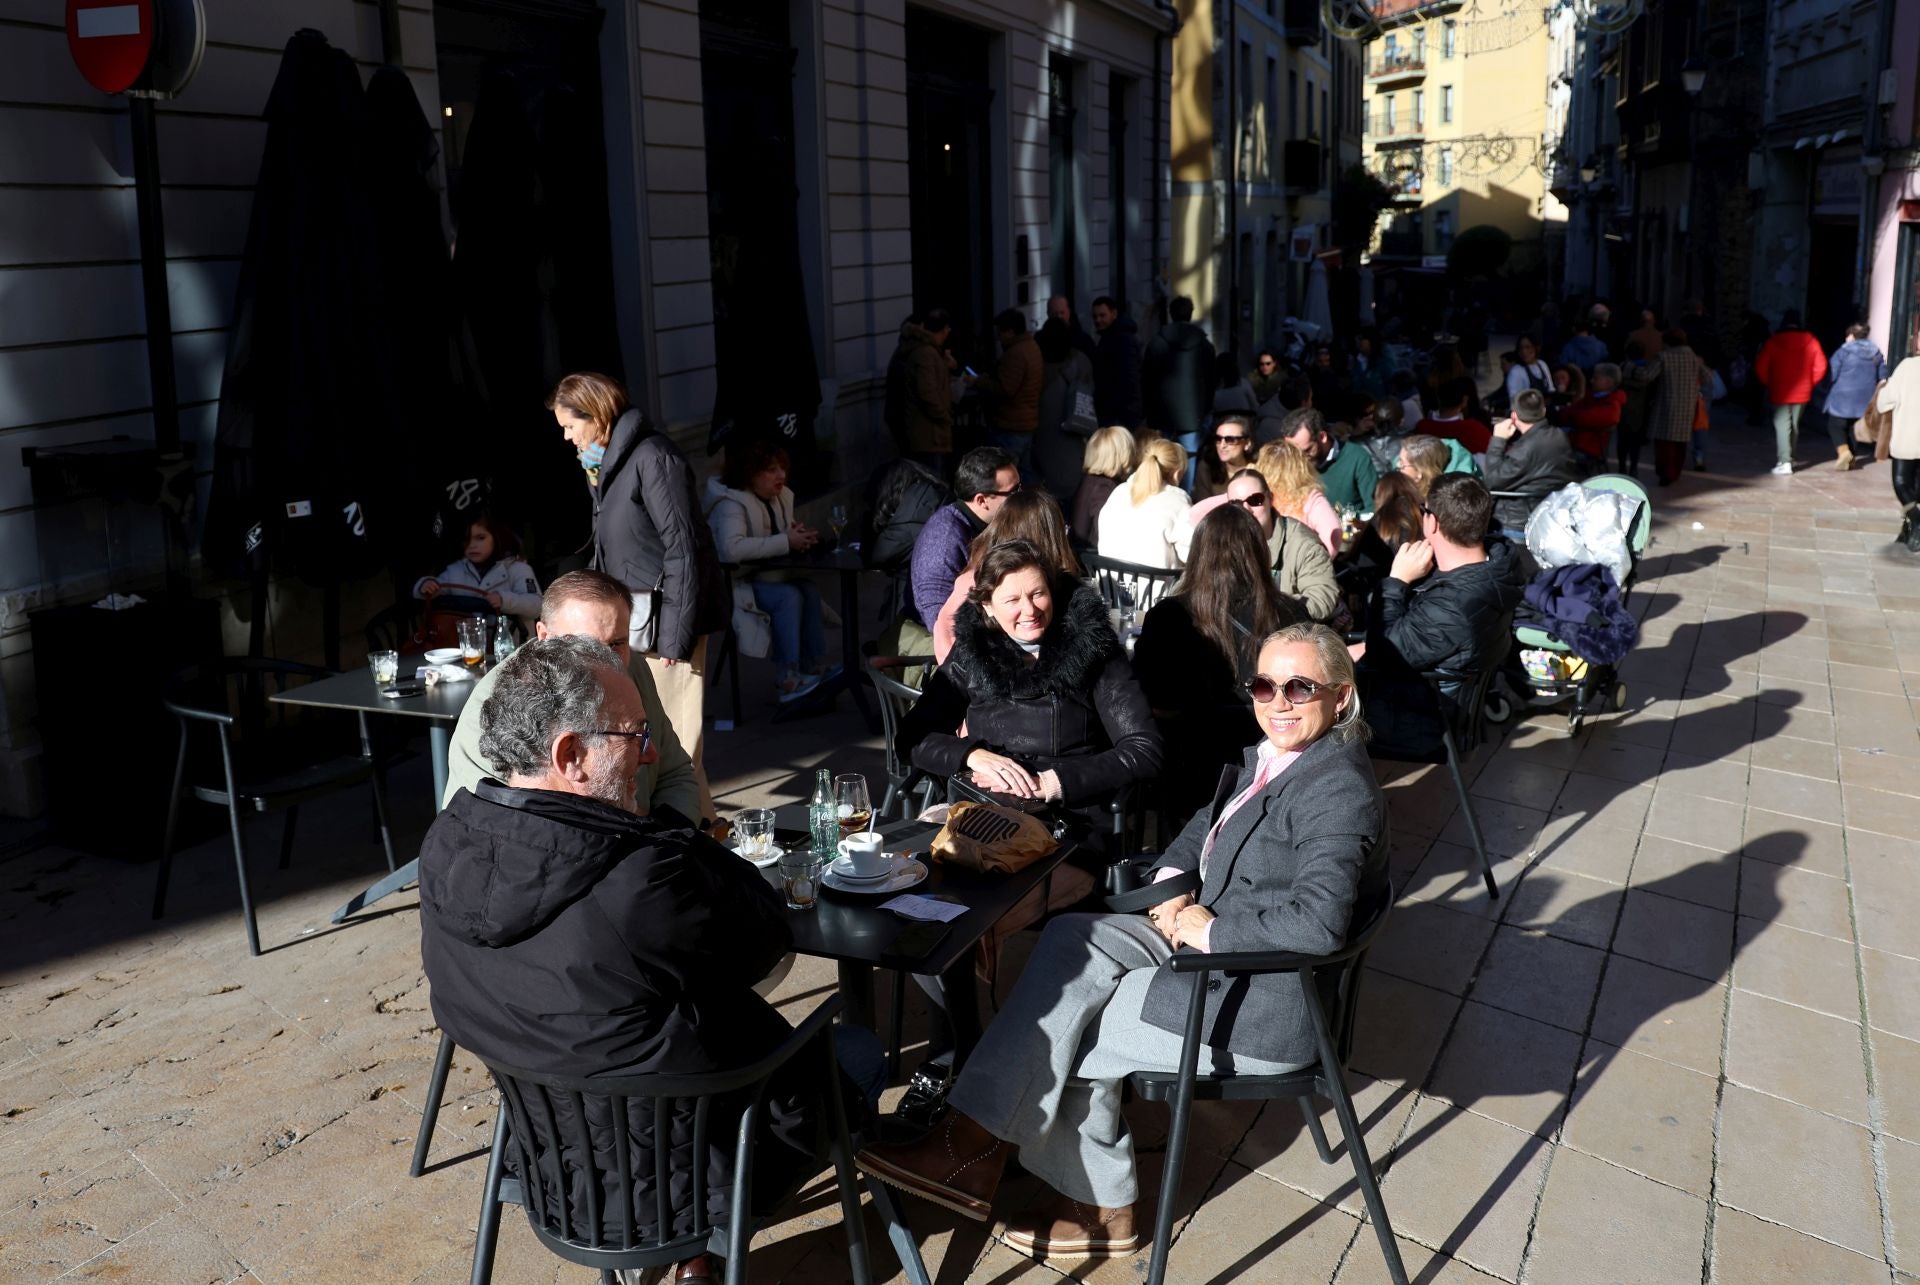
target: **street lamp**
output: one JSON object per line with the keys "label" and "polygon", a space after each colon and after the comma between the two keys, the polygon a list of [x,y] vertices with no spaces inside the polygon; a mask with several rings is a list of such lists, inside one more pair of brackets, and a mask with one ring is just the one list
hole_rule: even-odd
{"label": "street lamp", "polygon": [[1708,70],[1706,61],[1697,54],[1686,59],[1681,68],[1682,85],[1687,95],[1691,98],[1697,99],[1703,91]]}

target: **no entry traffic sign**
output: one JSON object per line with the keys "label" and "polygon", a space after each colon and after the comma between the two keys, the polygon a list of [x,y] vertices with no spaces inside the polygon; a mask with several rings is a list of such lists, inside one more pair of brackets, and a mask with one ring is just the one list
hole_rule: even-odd
{"label": "no entry traffic sign", "polygon": [[72,58],[87,81],[105,93],[121,93],[132,87],[144,72],[153,53],[156,32],[153,0],[66,0],[66,33]]}

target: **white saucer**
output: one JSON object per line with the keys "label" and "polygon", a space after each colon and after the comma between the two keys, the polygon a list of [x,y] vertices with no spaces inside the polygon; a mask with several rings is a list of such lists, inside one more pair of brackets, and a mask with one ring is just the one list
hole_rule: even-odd
{"label": "white saucer", "polygon": [[876,881],[847,882],[830,866],[823,874],[822,883],[839,891],[866,895],[895,893],[916,886],[927,878],[928,868],[918,860],[908,858],[897,863],[895,870],[890,876]]}
{"label": "white saucer", "polygon": [[731,846],[731,850],[743,859],[748,860],[757,868],[766,869],[777,865],[783,854],[777,842],[766,856],[757,858],[749,857],[737,846]]}
{"label": "white saucer", "polygon": [[836,858],[825,868],[847,885],[876,885],[892,877],[897,871],[902,857],[896,854],[886,854],[887,867],[875,875],[859,875],[854,872],[850,859],[845,854]]}

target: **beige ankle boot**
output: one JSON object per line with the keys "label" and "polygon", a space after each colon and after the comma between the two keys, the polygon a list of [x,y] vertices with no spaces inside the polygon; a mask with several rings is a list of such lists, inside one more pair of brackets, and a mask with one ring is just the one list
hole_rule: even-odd
{"label": "beige ankle boot", "polygon": [[1854,456],[1851,447],[1843,444],[1837,447],[1837,471],[1850,471],[1854,465]]}

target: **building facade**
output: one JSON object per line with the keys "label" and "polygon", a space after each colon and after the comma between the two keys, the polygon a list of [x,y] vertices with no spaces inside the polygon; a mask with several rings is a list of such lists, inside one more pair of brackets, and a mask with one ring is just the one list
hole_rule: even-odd
{"label": "building facade", "polygon": [[1890,360],[1896,361],[1920,348],[1920,83],[1913,51],[1920,50],[1920,0],[1895,0],[1888,49],[1908,51],[1906,57],[1890,54],[1889,77],[1882,73],[1882,117],[1878,140],[1871,139],[1863,157],[1870,225],[1865,319]]}
{"label": "building facade", "polygon": [[[1037,7],[974,0],[358,0],[205,0],[209,43],[198,77],[158,114],[180,435],[198,473],[207,474],[235,291],[266,129],[261,114],[286,41],[299,28],[319,29],[367,75],[386,61],[403,66],[438,140],[449,244],[457,256],[469,150],[488,75],[508,66],[578,97],[604,149],[603,222],[586,250],[611,285],[611,349],[637,402],[703,462],[709,422],[730,393],[764,381],[773,359],[807,373],[829,485],[856,484],[891,448],[881,424],[884,371],[902,321],[917,307],[948,306],[968,344],[989,341],[993,312],[1012,306],[1039,320],[1051,293],[1069,293],[1083,314],[1095,294],[1115,294],[1145,320],[1167,277],[1170,11],[1144,0],[1068,0]],[[36,802],[29,610],[98,593],[98,577],[46,573],[35,501],[17,447],[152,436],[154,412],[143,327],[127,104],[89,89],[68,58],[58,5],[10,9],[0,41],[0,136],[20,143],[0,148],[0,428],[9,448],[0,458],[0,813],[31,814]],[[276,591],[282,653],[316,653],[313,616],[297,588]],[[539,406],[528,405],[528,450],[557,449]]]}
{"label": "building facade", "polygon": [[1367,46],[1366,145],[1369,166],[1394,194],[1395,206],[1384,216],[1375,258],[1388,264],[1442,260],[1457,233],[1479,224],[1499,227],[1516,241],[1512,267],[1524,271],[1541,265],[1549,200],[1546,186],[1549,61],[1549,11],[1544,8],[1467,6],[1459,0],[1384,0],[1374,7],[1381,31]]}
{"label": "building facade", "polygon": [[1321,23],[1318,0],[1182,0],[1171,91],[1175,99],[1171,294],[1189,296],[1219,349],[1234,349],[1249,366],[1254,349],[1276,341],[1286,317],[1306,314],[1313,263],[1332,248],[1330,229],[1339,174],[1358,159],[1361,54],[1355,44],[1335,39]]}

